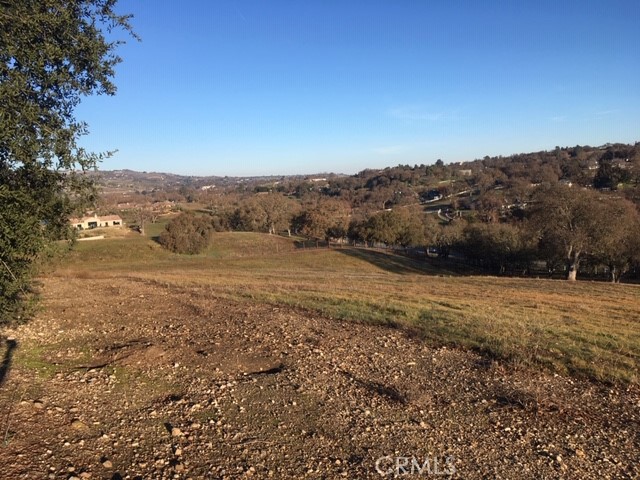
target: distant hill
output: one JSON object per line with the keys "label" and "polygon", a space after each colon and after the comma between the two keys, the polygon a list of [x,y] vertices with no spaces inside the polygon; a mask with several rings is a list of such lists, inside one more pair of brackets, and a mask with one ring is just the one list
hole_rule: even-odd
{"label": "distant hill", "polygon": [[241,196],[271,192],[277,192],[305,203],[315,203],[320,197],[338,199],[361,211],[368,212],[421,204],[434,211],[449,208],[456,210],[482,209],[480,203],[506,206],[524,203],[535,185],[560,183],[619,192],[640,205],[640,143],[630,144],[609,144],[593,147],[589,146],[557,147],[552,150],[482,158],[466,162],[447,163],[441,160],[429,165],[400,165],[379,169],[366,169],[354,175],[323,173],[312,175],[260,176],[247,177],[231,176],[195,176],[127,170],[100,171],[93,173],[108,205],[115,205],[165,201],[196,203],[207,205],[219,203],[219,193],[233,193]]}
{"label": "distant hill", "polygon": [[197,190],[202,189],[226,187],[241,185],[246,185],[251,187],[283,181],[302,181],[306,179],[323,178],[336,178],[342,175],[322,173],[314,175],[262,176],[241,177],[237,176],[200,176],[180,175],[171,173],[138,171],[123,169],[121,170],[100,170],[89,174],[96,177],[97,184],[101,187],[105,193],[120,192],[151,192],[159,190],[176,189],[183,187]]}

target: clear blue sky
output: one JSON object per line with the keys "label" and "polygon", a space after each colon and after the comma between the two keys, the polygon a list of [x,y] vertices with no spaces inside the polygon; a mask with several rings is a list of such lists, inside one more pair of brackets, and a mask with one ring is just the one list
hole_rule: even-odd
{"label": "clear blue sky", "polygon": [[118,11],[135,14],[132,23],[142,42],[130,41],[119,50],[124,61],[117,69],[117,96],[85,99],[77,115],[89,123],[91,134],[81,142],[95,151],[118,149],[118,154],[102,163],[101,169],[125,168],[202,175],[249,175],[327,172],[354,173],[362,169],[407,164],[462,161],[494,155],[550,149],[554,147],[640,141],[640,0],[523,1],[313,0],[222,0],[146,1],[120,0]]}

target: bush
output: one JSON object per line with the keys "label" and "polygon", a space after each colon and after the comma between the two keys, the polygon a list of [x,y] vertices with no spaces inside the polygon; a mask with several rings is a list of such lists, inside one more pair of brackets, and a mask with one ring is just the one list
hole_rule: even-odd
{"label": "bush", "polygon": [[182,213],[168,224],[164,232],[161,233],[159,240],[160,244],[165,248],[175,253],[186,254],[196,254],[201,253],[208,247],[213,229],[213,225],[209,218],[202,216],[198,216],[192,213]]}

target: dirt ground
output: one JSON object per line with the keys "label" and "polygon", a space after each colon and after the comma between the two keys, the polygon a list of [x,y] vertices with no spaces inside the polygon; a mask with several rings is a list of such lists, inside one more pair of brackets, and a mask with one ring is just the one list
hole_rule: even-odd
{"label": "dirt ground", "polygon": [[640,478],[640,393],[638,387],[610,386],[495,363],[475,354],[449,348],[433,348],[399,330],[336,321],[305,311],[218,298],[205,289],[178,290],[132,277],[78,279],[51,277],[43,282],[43,310],[30,324],[2,333],[13,340],[3,342],[0,399],[0,479],[106,479],[341,478],[592,479]]}

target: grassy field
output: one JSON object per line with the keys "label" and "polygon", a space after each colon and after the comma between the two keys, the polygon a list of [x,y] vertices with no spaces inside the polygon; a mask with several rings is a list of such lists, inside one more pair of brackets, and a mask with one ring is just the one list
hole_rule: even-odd
{"label": "grassy field", "polygon": [[569,283],[562,281],[458,275],[443,268],[380,251],[349,248],[321,249],[299,249],[292,239],[252,233],[216,233],[209,251],[201,256],[171,255],[154,242],[138,235],[78,244],[56,273],[90,278],[108,276],[132,276],[180,288],[197,288],[213,295],[244,301],[283,304],[313,310],[334,318],[401,328],[431,344],[459,346],[481,352],[491,357],[604,381],[639,382],[640,350],[640,286],[589,282]]}

